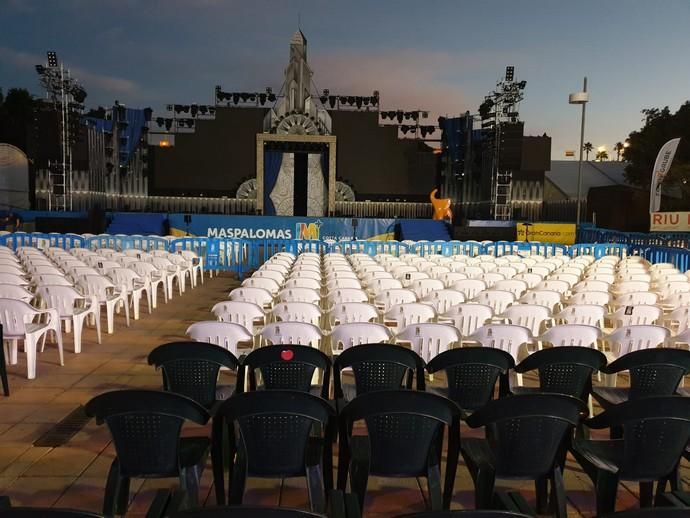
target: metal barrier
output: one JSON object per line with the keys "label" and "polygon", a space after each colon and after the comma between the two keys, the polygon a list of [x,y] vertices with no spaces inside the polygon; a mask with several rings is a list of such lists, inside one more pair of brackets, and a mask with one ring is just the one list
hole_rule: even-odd
{"label": "metal barrier", "polygon": [[73,234],[43,233],[30,233],[18,232],[0,236],[0,245],[6,246],[15,250],[19,247],[26,246],[35,247],[41,249],[49,247],[56,247],[65,249],[78,248],[82,248],[86,246],[87,239],[79,235]]}
{"label": "metal barrier", "polygon": [[627,245],[632,245],[644,247],[656,246],[667,247],[690,248],[690,233],[675,232],[677,233],[647,233],[631,232],[629,233],[583,225],[577,228],[577,242],[584,243],[615,243]]}

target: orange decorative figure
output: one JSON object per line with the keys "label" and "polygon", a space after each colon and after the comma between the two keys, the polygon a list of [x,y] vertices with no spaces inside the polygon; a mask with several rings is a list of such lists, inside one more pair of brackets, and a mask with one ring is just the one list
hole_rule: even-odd
{"label": "orange decorative figure", "polygon": [[433,220],[444,220],[448,219],[452,222],[453,218],[453,214],[451,208],[451,198],[437,198],[436,195],[439,190],[435,189],[430,193],[430,200],[432,204],[433,208]]}

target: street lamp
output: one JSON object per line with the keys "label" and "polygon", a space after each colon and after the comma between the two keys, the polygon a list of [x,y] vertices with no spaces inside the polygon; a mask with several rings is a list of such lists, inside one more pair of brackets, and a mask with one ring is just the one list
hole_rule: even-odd
{"label": "street lamp", "polygon": [[570,94],[569,97],[569,104],[578,104],[582,106],[581,119],[581,125],[580,146],[578,166],[578,177],[577,200],[577,213],[576,222],[579,226],[581,214],[581,201],[582,179],[582,162],[584,142],[585,118],[585,112],[586,104],[589,100],[589,96],[587,92],[587,78],[584,77],[583,91]]}

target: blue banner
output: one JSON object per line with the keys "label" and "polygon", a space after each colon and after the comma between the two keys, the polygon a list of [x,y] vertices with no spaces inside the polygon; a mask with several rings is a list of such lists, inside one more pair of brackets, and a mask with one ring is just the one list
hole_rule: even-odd
{"label": "blue banner", "polygon": [[394,240],[395,219],[349,218],[282,217],[278,216],[243,216],[196,214],[187,215],[187,222],[184,214],[169,214],[170,233],[177,236],[193,236],[217,238],[246,239],[284,239],[307,240],[350,240],[354,239],[377,240]]}

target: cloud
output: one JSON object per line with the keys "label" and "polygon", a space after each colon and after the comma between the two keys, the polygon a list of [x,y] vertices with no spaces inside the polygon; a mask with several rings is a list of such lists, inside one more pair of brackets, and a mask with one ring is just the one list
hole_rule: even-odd
{"label": "cloud", "polygon": [[[76,67],[70,67],[71,72],[73,77],[77,78],[87,91],[90,89],[100,90],[112,94],[127,95],[139,93],[140,89],[136,82],[126,79],[95,73]],[[45,57],[0,46],[0,63],[5,63],[20,69],[33,69],[35,65],[45,62]]]}

